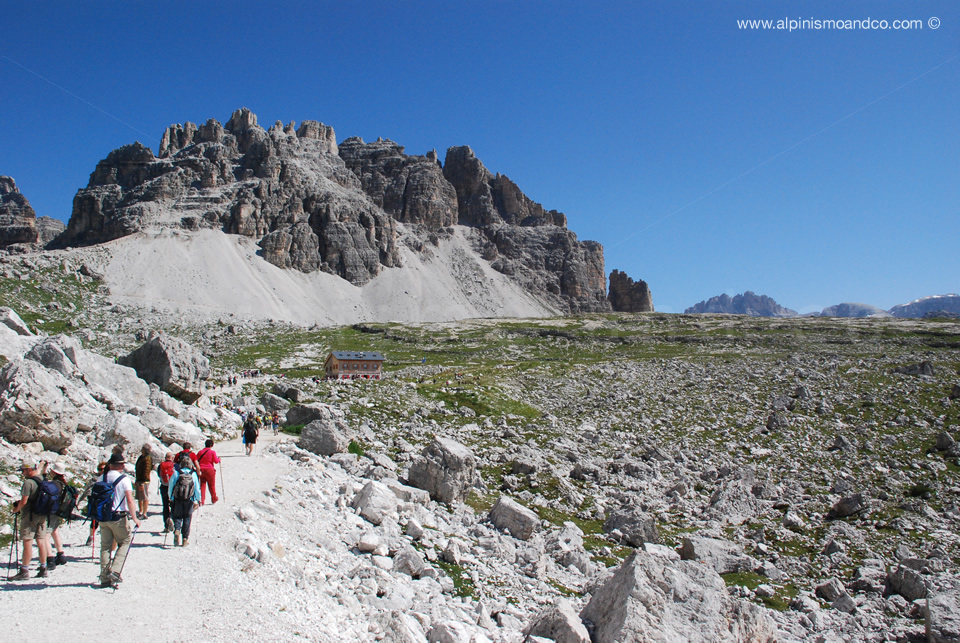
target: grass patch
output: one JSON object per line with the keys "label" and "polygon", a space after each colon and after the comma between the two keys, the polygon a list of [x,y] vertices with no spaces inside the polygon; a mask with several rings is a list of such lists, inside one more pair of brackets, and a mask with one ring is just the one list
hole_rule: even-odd
{"label": "grass patch", "polygon": [[355,440],[351,440],[348,446],[348,452],[356,455],[359,457],[366,457],[366,450],[363,444]]}
{"label": "grass patch", "polygon": [[306,424],[296,424],[292,425],[281,427],[281,432],[291,435],[300,436],[305,425]]}
{"label": "grass patch", "polygon": [[471,578],[467,572],[462,566],[438,560],[433,564],[435,564],[449,576],[453,582],[455,588],[454,593],[456,596],[473,598],[476,596],[476,588]]}

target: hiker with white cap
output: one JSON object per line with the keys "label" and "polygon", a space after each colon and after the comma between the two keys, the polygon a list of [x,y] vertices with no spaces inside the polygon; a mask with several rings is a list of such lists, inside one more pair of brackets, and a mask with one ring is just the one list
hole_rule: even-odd
{"label": "hiker with white cap", "polygon": [[[100,564],[100,586],[116,588],[122,580],[120,573],[127,555],[135,530],[130,528],[130,522],[134,523],[136,529],[140,528],[140,521],[135,512],[132,481],[124,474],[125,459],[122,454],[114,453],[108,461],[108,469],[91,490],[91,503],[90,517],[100,520],[101,541]],[[112,560],[110,555],[113,543],[118,542],[117,551]]]}
{"label": "hiker with white cap", "polygon": [[23,546],[23,552],[19,572],[8,580],[25,580],[30,577],[28,569],[32,556],[32,543],[36,539],[38,548],[39,567],[36,577],[41,578],[46,576],[47,572],[48,545],[46,535],[47,515],[38,515],[33,512],[33,504],[40,488],[38,462],[34,457],[26,457],[21,464],[21,472],[24,478],[24,483],[21,490],[21,498],[12,508],[12,514],[19,514],[22,520],[20,526],[20,535]]}

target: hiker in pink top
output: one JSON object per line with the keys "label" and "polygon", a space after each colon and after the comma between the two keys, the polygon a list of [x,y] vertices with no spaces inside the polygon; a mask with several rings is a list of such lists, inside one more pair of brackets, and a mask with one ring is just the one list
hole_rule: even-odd
{"label": "hiker in pink top", "polygon": [[215,465],[221,461],[216,453],[212,448],[215,442],[211,439],[205,440],[205,448],[198,452],[195,459],[199,467],[199,473],[201,496],[201,505],[205,504],[206,490],[209,487],[212,504],[215,504],[219,499],[216,492],[216,482],[215,484],[216,470]]}

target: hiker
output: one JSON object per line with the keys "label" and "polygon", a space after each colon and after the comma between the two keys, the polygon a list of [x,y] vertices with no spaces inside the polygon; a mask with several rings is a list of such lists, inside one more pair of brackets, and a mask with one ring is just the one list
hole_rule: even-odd
{"label": "hiker", "polygon": [[[47,567],[48,571],[53,571],[57,566],[65,565],[67,561],[65,555],[60,532],[60,526],[65,519],[69,520],[76,503],[75,498],[75,490],[67,484],[65,463],[58,462],[53,465],[50,477],[60,491],[60,507],[58,512],[48,516],[47,533],[56,549],[56,556],[52,560],[48,558]],[[49,548],[48,540],[48,555],[54,553]],[[70,494],[65,493],[69,489]]]}
{"label": "hiker", "polygon": [[157,472],[160,481],[159,486],[159,490],[162,501],[162,512],[164,527],[163,533],[168,533],[173,531],[173,524],[171,516],[171,507],[169,497],[169,482],[175,472],[174,461],[174,454],[170,451],[166,452],[164,461],[158,465]]}
{"label": "hiker", "polygon": [[150,477],[152,469],[152,458],[150,454],[150,447],[144,443],[141,449],[141,454],[136,463],[135,470],[136,499],[138,504],[138,516],[141,520],[146,519],[149,505],[149,497],[148,493],[149,489]]}
{"label": "hiker", "polygon": [[182,451],[177,454],[174,459],[175,468],[178,468],[182,458],[186,456],[191,460],[191,463],[195,465],[198,456],[192,450],[192,443],[188,442],[184,442]]}
{"label": "hiker", "polygon": [[[78,500],[78,504],[83,502],[89,495],[94,484],[98,481],[105,471],[107,467],[107,461],[101,461],[97,466],[95,475],[93,478],[84,489]],[[86,540],[85,546],[90,546],[93,542],[99,523],[95,520],[91,520],[90,531],[87,541]],[[88,511],[84,513],[89,513]]]}
{"label": "hiker", "polygon": [[250,456],[259,436],[259,431],[258,424],[253,415],[254,414],[250,414],[244,423],[243,428],[243,441],[246,448],[246,455]]}
{"label": "hiker", "polygon": [[170,482],[170,498],[172,505],[172,516],[174,527],[174,546],[188,546],[192,516],[194,509],[199,506],[200,498],[200,484],[193,467],[193,463],[189,457],[183,457],[180,461],[180,470],[175,472]]}
{"label": "hiker", "polygon": [[273,412],[271,420],[273,432],[275,436],[278,435],[279,423],[279,416],[277,411]]}
{"label": "hiker", "polygon": [[32,543],[36,539],[38,552],[39,565],[36,577],[41,579],[47,575],[48,542],[46,536],[46,526],[48,516],[35,514],[32,509],[40,488],[38,464],[34,458],[28,457],[21,463],[21,472],[24,478],[24,483],[21,490],[21,499],[12,507],[12,513],[21,515],[20,534],[23,546],[23,552],[19,570],[10,580],[25,580],[29,578],[28,568],[32,557]]}
{"label": "hiker", "polygon": [[[130,527],[131,520],[136,528],[140,528],[140,521],[135,512],[132,482],[124,474],[125,459],[122,454],[113,453],[107,464],[107,469],[102,478],[105,483],[112,484],[112,499],[110,506],[113,520],[102,519],[100,523],[101,542],[100,563],[100,586],[116,588],[122,580],[119,571],[122,567],[133,537],[133,531]],[[119,544],[111,563],[110,552],[114,542]],[[91,493],[91,503],[97,497],[95,488]]]}
{"label": "hiker", "polygon": [[214,504],[219,500],[216,492],[216,470],[215,465],[221,462],[217,454],[212,448],[214,444],[214,439],[207,439],[205,442],[205,448],[197,453],[197,463],[199,467],[199,475],[201,494],[201,505],[205,505],[206,489],[209,488],[212,504]]}

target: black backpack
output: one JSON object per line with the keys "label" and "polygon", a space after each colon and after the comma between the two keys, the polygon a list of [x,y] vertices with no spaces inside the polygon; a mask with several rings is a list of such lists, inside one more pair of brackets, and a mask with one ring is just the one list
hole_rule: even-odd
{"label": "black backpack", "polygon": [[60,506],[57,514],[59,517],[69,521],[74,517],[73,513],[76,507],[78,495],[76,488],[65,483],[61,483],[63,488],[62,489],[59,502]]}
{"label": "black backpack", "polygon": [[182,470],[174,486],[172,496],[174,500],[192,501],[194,493],[194,484],[193,477],[189,470]]}
{"label": "black backpack", "polygon": [[60,503],[61,490],[56,482],[44,480],[38,476],[32,478],[38,485],[38,489],[34,496],[31,508],[31,512],[36,515],[42,515],[47,516],[55,514],[59,511]]}
{"label": "black backpack", "polygon": [[126,477],[123,473],[115,479],[112,483],[106,481],[107,472],[105,472],[102,479],[98,480],[91,488],[87,512],[88,518],[101,522],[111,522],[119,519],[122,514],[113,510],[114,500],[114,493],[116,485]]}

